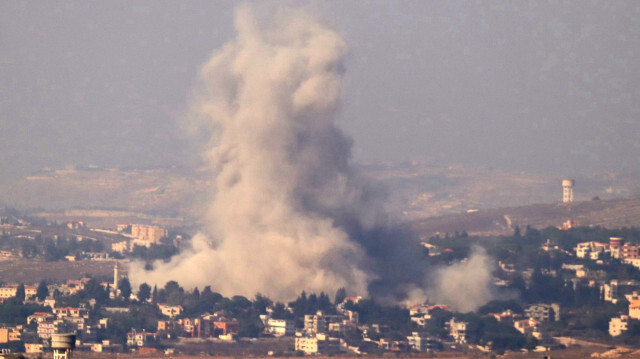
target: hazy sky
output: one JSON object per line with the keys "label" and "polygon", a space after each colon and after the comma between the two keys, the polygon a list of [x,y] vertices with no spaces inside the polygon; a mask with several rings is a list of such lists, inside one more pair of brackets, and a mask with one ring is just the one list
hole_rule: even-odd
{"label": "hazy sky", "polygon": [[[259,2],[260,11],[267,13],[270,7],[289,5],[308,8],[341,33],[349,47],[340,124],[354,140],[354,156],[357,160],[396,161],[416,159],[443,165],[455,164],[565,174],[589,171],[637,172],[640,164],[640,1],[411,1]],[[199,154],[190,151],[180,126],[200,67],[212,52],[234,37],[233,23],[234,1],[4,1],[0,2],[0,181],[17,178],[43,168],[79,164],[118,167],[192,164]]]}

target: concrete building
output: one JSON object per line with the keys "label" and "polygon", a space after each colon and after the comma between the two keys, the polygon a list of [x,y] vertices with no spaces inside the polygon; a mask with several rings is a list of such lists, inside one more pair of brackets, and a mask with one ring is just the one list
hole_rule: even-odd
{"label": "concrete building", "polygon": [[121,242],[116,242],[111,245],[111,248],[113,252],[117,252],[122,253],[127,252],[129,249],[129,243],[126,241],[119,241]]}
{"label": "concrete building", "polygon": [[171,318],[178,316],[182,313],[183,309],[180,305],[174,306],[169,305],[165,304],[159,304],[158,306],[162,314]]}
{"label": "concrete building", "polygon": [[526,317],[531,318],[539,322],[552,321],[560,321],[560,308],[559,304],[554,303],[552,304],[535,304],[530,306],[525,309],[525,313]]}
{"label": "concrete building", "polygon": [[563,203],[568,203],[573,202],[574,198],[574,194],[573,189],[575,182],[573,179],[563,179],[562,181],[563,195]]}
{"label": "concrete building", "polygon": [[530,318],[524,320],[514,321],[514,328],[524,335],[527,336],[532,336],[540,339],[541,335],[539,329],[540,322],[534,319]]}
{"label": "concrete building", "polygon": [[156,333],[140,332],[134,331],[127,333],[127,346],[132,347],[151,347],[157,345],[159,342],[159,335]]}
{"label": "concrete building", "polygon": [[167,236],[167,230],[163,228],[155,226],[144,225],[138,224],[132,224],[131,226],[132,236],[146,242],[154,244],[159,244],[161,239],[162,238]]}
{"label": "concrete building", "polygon": [[45,312],[34,312],[33,314],[27,317],[27,324],[38,323],[45,321],[51,321],[55,319],[55,317],[53,314]]}
{"label": "concrete building", "polygon": [[[2,300],[10,298],[16,296],[19,285],[15,284],[7,285],[0,287],[0,299]],[[25,298],[34,297],[37,292],[37,287],[29,285],[25,285]]]}
{"label": "concrete building", "polygon": [[52,335],[72,331],[76,329],[76,325],[72,323],[67,323],[62,320],[55,320],[53,321],[41,322],[38,324],[37,335],[42,339],[48,339],[52,337]]}
{"label": "concrete building", "polygon": [[456,343],[466,343],[466,331],[468,323],[460,321],[456,321],[454,317],[449,322],[449,333]]}
{"label": "concrete building", "polygon": [[340,352],[340,339],[336,338],[331,338],[325,334],[319,333],[314,336],[304,337],[295,337],[295,351],[300,351],[306,354],[316,354],[333,355]]}
{"label": "concrete building", "polygon": [[53,359],[71,359],[72,352],[75,347],[76,337],[74,334],[67,333],[65,334],[53,334],[51,338],[51,347],[53,351]]}
{"label": "concrete building", "polygon": [[60,308],[53,308],[52,313],[57,316],[58,319],[63,319],[68,317],[79,318],[89,319],[89,310],[86,308],[63,307],[62,307]]}
{"label": "concrete building", "polygon": [[423,333],[416,332],[412,332],[412,336],[407,336],[407,342],[409,347],[413,350],[420,352],[434,352],[432,351],[440,350],[442,346],[440,342],[427,336]]}
{"label": "concrete building", "polygon": [[604,243],[592,241],[590,242],[586,242],[578,243],[575,249],[576,255],[579,258],[583,258],[595,260],[604,258],[605,255],[609,253],[609,244]]}
{"label": "concrete building", "polygon": [[628,315],[630,318],[640,320],[640,294],[638,294],[635,290],[632,294],[625,295],[625,297],[629,303],[628,310],[629,311]]}
{"label": "concrete building", "polygon": [[15,341],[21,341],[21,334],[20,329],[13,327],[6,327],[4,328],[0,328],[0,343],[7,343]]}
{"label": "concrete building", "polygon": [[321,311],[319,311],[314,315],[305,315],[304,324],[304,332],[308,335],[314,335],[320,333],[328,333],[328,328],[330,323],[342,323],[344,317],[340,315],[329,315],[325,314]]}
{"label": "concrete building", "polygon": [[265,332],[272,335],[277,336],[291,336],[295,334],[295,323],[293,320],[275,319],[270,318],[266,320],[265,327]]}
{"label": "concrete building", "polygon": [[609,325],[609,334],[613,337],[621,335],[622,333],[628,329],[628,326],[629,316],[623,315],[619,316],[621,317],[615,317],[610,320]]}
{"label": "concrete building", "polygon": [[619,290],[618,281],[616,280],[611,280],[610,283],[606,283],[602,284],[601,289],[602,294],[603,296],[603,300],[606,301],[616,304],[618,302],[619,298]]}

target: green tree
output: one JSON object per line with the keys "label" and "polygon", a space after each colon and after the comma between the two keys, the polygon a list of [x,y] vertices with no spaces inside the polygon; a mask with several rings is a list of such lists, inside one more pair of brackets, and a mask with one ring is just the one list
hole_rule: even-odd
{"label": "green tree", "polygon": [[126,300],[130,298],[132,291],[131,285],[129,280],[128,277],[124,277],[124,278],[120,280],[118,284],[118,288],[120,291],[121,296]]}
{"label": "green tree", "polygon": [[346,297],[346,290],[343,286],[336,291],[334,302],[336,305],[342,303]]}
{"label": "green tree", "polygon": [[144,302],[148,300],[151,296],[151,287],[146,283],[142,283],[139,287],[139,289],[137,295],[139,301]]}
{"label": "green tree", "polygon": [[272,301],[267,297],[259,293],[257,293],[253,302],[253,308],[260,314],[265,314],[268,312],[266,311],[268,307],[272,306]]}
{"label": "green tree", "polygon": [[25,289],[24,284],[21,283],[18,287],[16,293],[15,297],[17,301],[23,302],[25,299]]}
{"label": "green tree", "polygon": [[38,286],[37,288],[36,297],[39,299],[37,300],[43,301],[49,294],[48,288],[45,282],[43,281],[41,281]]}

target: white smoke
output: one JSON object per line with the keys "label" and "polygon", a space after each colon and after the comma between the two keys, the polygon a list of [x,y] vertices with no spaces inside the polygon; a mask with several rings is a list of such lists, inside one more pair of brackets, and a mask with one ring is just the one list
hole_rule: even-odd
{"label": "white smoke", "polygon": [[412,293],[414,297],[424,296],[428,297],[429,301],[436,303],[445,303],[452,307],[452,309],[463,312],[475,311],[476,309],[494,298],[494,292],[490,286],[492,277],[491,273],[492,263],[491,258],[486,254],[485,250],[479,247],[474,247],[469,258],[446,267],[440,268],[434,271],[433,282],[427,291],[416,290]]}
{"label": "white smoke", "polygon": [[342,286],[358,293],[366,293],[371,276],[363,269],[365,256],[362,249],[336,222],[340,216],[355,216],[359,222],[373,222],[368,194],[349,166],[351,142],[334,123],[341,92],[342,62],[347,47],[339,35],[303,14],[288,11],[280,13],[272,24],[260,25],[248,7],[241,7],[236,14],[237,38],[213,54],[200,73],[204,88],[197,103],[201,128],[212,129],[207,158],[215,175],[212,204],[204,217],[207,226],[192,239],[193,247],[166,263],[155,262],[153,271],[143,271],[139,263],[132,265],[132,281],[163,284],[168,280],[175,280],[187,287],[207,285],[223,293],[250,296],[259,292],[277,299],[289,299],[303,291],[332,293]]}
{"label": "white smoke", "polygon": [[133,283],[145,282],[160,285],[174,279],[187,288],[209,285],[221,294],[251,296],[259,292],[277,300],[290,300],[303,291],[332,293],[342,287],[360,295],[371,294],[386,302],[404,300],[409,293],[432,297],[463,309],[488,297],[485,285],[490,278],[485,257],[473,256],[469,261],[442,270],[436,282],[437,290],[424,292],[428,269],[412,234],[380,222],[380,204],[375,192],[359,178],[349,163],[351,142],[336,125],[346,45],[340,36],[303,13],[288,11],[280,12],[270,24],[260,24],[248,7],[242,7],[236,13],[237,38],[212,55],[200,72],[203,87],[196,102],[198,136],[207,140],[206,159],[213,173],[211,202],[203,217],[203,228],[192,240],[192,247],[165,263],[157,260],[152,271],[145,271],[142,263],[133,263],[129,271]]}

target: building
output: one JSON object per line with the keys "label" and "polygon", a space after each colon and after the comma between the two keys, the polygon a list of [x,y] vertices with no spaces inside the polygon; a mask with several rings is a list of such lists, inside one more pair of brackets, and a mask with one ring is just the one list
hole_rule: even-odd
{"label": "building", "polygon": [[6,328],[8,327],[3,327],[5,328],[0,328],[0,343],[7,343],[17,341],[21,341],[22,337],[21,336],[21,332],[19,328],[12,327]]}
{"label": "building", "polygon": [[155,226],[144,225],[138,224],[132,224],[131,226],[132,236],[143,241],[154,244],[159,244],[161,239],[167,236],[167,231],[163,228]]}
{"label": "building", "polygon": [[121,242],[116,242],[111,245],[111,248],[113,252],[116,252],[123,253],[129,250],[129,245],[127,241],[119,241]]}
{"label": "building", "polygon": [[70,229],[80,229],[85,227],[85,223],[83,221],[79,220],[72,220],[74,221],[70,221],[67,223],[67,227]]}
{"label": "building", "polygon": [[[12,285],[7,285],[0,287],[0,299],[4,300],[16,296],[19,285],[14,284]],[[25,298],[35,297],[37,292],[37,287],[29,285],[24,285],[25,293]]]}
{"label": "building", "polygon": [[153,347],[159,343],[159,335],[156,333],[138,332],[134,330],[131,332],[127,333],[127,346],[132,347]]}
{"label": "building", "polygon": [[429,337],[422,333],[416,332],[412,332],[412,336],[407,336],[407,342],[409,347],[413,350],[420,352],[431,352],[442,349],[442,344],[438,341]]}
{"label": "building", "polygon": [[75,330],[76,325],[73,323],[67,323],[62,320],[56,320],[52,321],[46,321],[38,323],[38,327],[37,332],[38,336],[42,339],[47,339],[51,338],[53,334],[63,333]]}
{"label": "building", "polygon": [[578,243],[575,249],[576,255],[579,258],[585,258],[595,260],[603,258],[605,254],[609,253],[609,244],[592,241],[590,242],[586,242]]}
{"label": "building", "polygon": [[637,319],[640,320],[640,294],[636,291],[634,291],[630,294],[625,295],[625,297],[629,303],[628,310],[628,316],[633,319]]}
{"label": "building", "polygon": [[[215,329],[214,322],[210,320],[201,318],[185,318],[178,321],[178,324],[181,324],[185,334],[190,337],[199,338],[207,338],[215,336]],[[160,332],[160,325],[158,329]]]}
{"label": "building", "polygon": [[468,323],[460,321],[456,321],[454,317],[449,322],[449,333],[456,343],[466,343],[466,331]]}
{"label": "building", "polygon": [[609,334],[613,337],[621,335],[623,332],[627,330],[628,326],[629,316],[625,315],[621,315],[620,317],[616,317],[612,318],[611,319],[609,323]]}
{"label": "building", "polygon": [[62,307],[60,308],[53,308],[52,310],[53,314],[57,316],[58,319],[63,319],[68,317],[89,319],[89,310],[86,308],[63,307]]}
{"label": "building", "polygon": [[524,335],[527,336],[533,336],[537,338],[541,338],[541,333],[540,335],[539,328],[540,322],[534,319],[530,318],[524,320],[514,321],[514,328]]}
{"label": "building", "polygon": [[340,323],[343,321],[344,317],[340,315],[326,315],[321,311],[317,311],[316,315],[305,315],[304,324],[304,332],[308,335],[312,336],[319,333],[328,333],[328,328],[330,323]]}
{"label": "building", "polygon": [[636,245],[632,245],[628,243],[623,243],[625,244],[620,247],[620,252],[619,257],[626,260],[627,259],[636,259],[640,258],[639,253],[639,247]]}
{"label": "building", "polygon": [[336,338],[331,338],[325,334],[319,333],[314,336],[304,337],[295,337],[295,351],[300,351],[306,354],[316,354],[333,355],[340,352],[340,339]]}
{"label": "building", "polygon": [[295,334],[295,322],[292,320],[278,319],[274,319],[270,318],[266,320],[265,327],[265,332],[272,335],[277,336],[290,336]]}
{"label": "building", "polygon": [[43,344],[41,343],[25,343],[25,352],[29,354],[33,354],[42,353],[43,351]]}
{"label": "building", "polygon": [[180,315],[183,311],[183,307],[179,305],[175,306],[171,306],[166,304],[158,304],[159,308],[162,314],[171,318],[173,318]]}
{"label": "building", "polygon": [[228,320],[224,318],[213,322],[214,328],[214,336],[221,336],[232,335],[232,336],[237,334],[239,330],[239,325],[238,321],[234,320]]}
{"label": "building", "polygon": [[573,185],[574,187],[575,181],[576,180],[570,179],[563,179],[562,181],[563,195],[563,203],[568,203],[573,202],[574,198]]}
{"label": "building", "polygon": [[53,351],[53,359],[70,359],[72,352],[75,347],[76,337],[74,334],[68,333],[64,334],[53,334],[51,337],[51,347]]}
{"label": "building", "polygon": [[602,294],[603,296],[603,300],[606,301],[616,304],[618,302],[619,298],[619,290],[618,281],[616,280],[611,280],[610,283],[606,283],[602,284],[601,289]]}
{"label": "building", "polygon": [[533,319],[539,322],[543,322],[551,320],[556,321],[560,321],[560,309],[559,304],[553,303],[555,304],[535,304],[530,306],[525,309],[525,313],[526,317]]}
{"label": "building", "polygon": [[27,317],[27,324],[35,323],[39,323],[45,321],[51,321],[55,319],[55,317],[53,314],[44,312],[34,312],[33,314]]}

